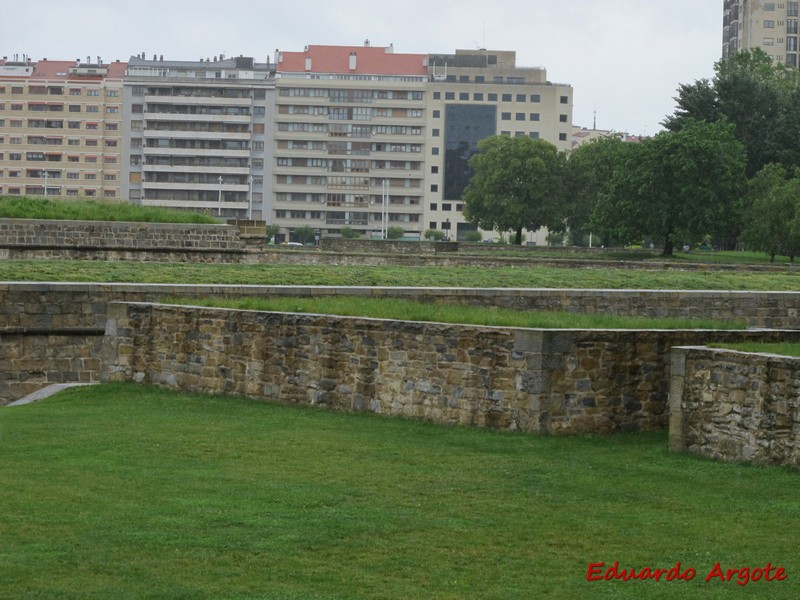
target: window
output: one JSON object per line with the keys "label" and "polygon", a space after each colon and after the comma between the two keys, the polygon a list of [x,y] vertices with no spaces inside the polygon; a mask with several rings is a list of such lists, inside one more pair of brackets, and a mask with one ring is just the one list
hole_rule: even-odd
{"label": "window", "polygon": [[530,121],[540,121],[540,114],[538,113],[530,113],[530,116],[529,114]]}
{"label": "window", "polygon": [[99,106],[95,105],[88,105],[86,108],[86,112],[91,113],[98,113],[99,111]]}
{"label": "window", "polygon": [[454,100],[455,98],[455,93],[453,92],[446,92],[445,95],[445,100]]}
{"label": "window", "polygon": [[459,81],[462,83],[469,83],[469,81],[470,79],[468,75],[462,75],[459,77]]}
{"label": "window", "polygon": [[91,97],[98,97],[100,94],[98,89],[90,89],[87,91],[87,95]]}
{"label": "window", "polygon": [[560,114],[562,115],[559,115],[559,122],[563,123],[567,123],[568,121],[568,115],[564,114]]}
{"label": "window", "polygon": [[526,95],[524,94],[516,94],[516,101],[519,102],[525,102],[526,100]]}
{"label": "window", "polygon": [[120,95],[119,94],[118,90],[107,90],[106,92],[106,96],[109,97],[117,97]]}
{"label": "window", "polygon": [[439,170],[439,167],[437,166],[431,166],[431,173],[434,174],[438,174]]}
{"label": "window", "polygon": [[533,103],[539,103],[540,101],[540,95],[538,94],[532,94],[530,97],[530,102]]}
{"label": "window", "polygon": [[498,99],[498,95],[495,93],[489,93],[488,96],[488,101],[492,102],[496,102]]}
{"label": "window", "polygon": [[473,100],[476,101],[483,101],[484,99],[484,94],[482,93],[475,93],[473,96]]}
{"label": "window", "polygon": [[20,153],[9,153],[9,160],[12,161],[21,161],[22,159],[22,154]]}
{"label": "window", "polygon": [[525,117],[526,117],[525,113],[516,113],[515,116],[516,121],[525,121]]}
{"label": "window", "polygon": [[82,93],[81,89],[77,88],[70,88],[69,93],[70,96],[78,96],[82,95]]}
{"label": "window", "polygon": [[441,92],[437,91],[435,91],[434,93],[433,91],[433,96],[434,100],[440,100],[441,98]]}
{"label": "window", "polygon": [[439,137],[440,135],[440,129],[433,129],[432,132],[432,136],[435,137]]}
{"label": "window", "polygon": [[116,114],[119,113],[119,107],[117,106],[107,106],[106,109],[106,113],[112,114]]}
{"label": "window", "polygon": [[511,120],[511,113],[509,112],[505,112],[501,113],[501,119],[505,121],[510,120]]}
{"label": "window", "polygon": [[10,107],[12,111],[22,111],[23,109],[23,104],[17,103],[11,103]]}
{"label": "window", "polygon": [[449,203],[446,203],[442,204],[442,210],[445,211],[451,211],[452,209],[452,205]]}
{"label": "window", "polygon": [[118,130],[118,124],[116,123],[106,123],[104,128],[108,131],[114,131]]}
{"label": "window", "polygon": [[69,105],[69,112],[81,112],[81,106],[79,105]]}
{"label": "window", "polygon": [[560,133],[559,136],[559,141],[566,141],[567,139],[567,134],[565,133]]}
{"label": "window", "polygon": [[67,179],[74,180],[80,179],[79,178],[79,173],[77,172],[68,172],[67,175]]}
{"label": "window", "polygon": [[438,204],[436,203],[431,203],[430,206],[430,210],[433,211],[437,211],[438,209]]}
{"label": "window", "polygon": [[475,78],[475,83],[481,84],[485,83],[485,77],[481,75],[476,75]]}
{"label": "window", "polygon": [[86,129],[89,130],[97,130],[98,128],[98,123],[91,122],[86,124]]}
{"label": "window", "polygon": [[787,51],[796,52],[798,48],[798,38],[793,36],[789,36],[786,40],[787,47]]}
{"label": "window", "polygon": [[775,21],[773,20],[764,20],[763,22],[763,26],[765,29],[774,28],[775,26]]}
{"label": "window", "polygon": [[459,92],[459,100],[464,101],[468,101],[469,99],[469,93],[465,92],[461,92],[460,94]]}
{"label": "window", "polygon": [[71,129],[80,129],[80,122],[75,122],[71,121],[69,122],[68,123],[68,128]]}
{"label": "window", "polygon": [[561,96],[560,99],[560,103],[563,104],[568,104],[569,99],[568,96]]}
{"label": "window", "polygon": [[438,186],[437,184],[433,184],[432,183],[430,192],[438,192]]}
{"label": "window", "polygon": [[106,139],[105,142],[105,146],[108,147],[117,147],[118,143],[119,142],[115,139]]}
{"label": "window", "polygon": [[432,114],[433,118],[440,118],[440,110],[434,110]]}
{"label": "window", "polygon": [[508,102],[512,101],[512,94],[502,94],[502,101],[504,102]]}
{"label": "window", "polygon": [[253,126],[253,133],[256,134],[264,134],[265,132],[265,124],[261,123],[254,123]]}
{"label": "window", "polygon": [[440,151],[439,147],[433,147],[432,150],[432,155],[437,156],[439,155]]}

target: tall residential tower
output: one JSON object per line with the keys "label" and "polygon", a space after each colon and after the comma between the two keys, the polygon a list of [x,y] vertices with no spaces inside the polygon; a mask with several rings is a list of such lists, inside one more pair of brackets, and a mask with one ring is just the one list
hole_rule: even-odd
{"label": "tall residential tower", "polygon": [[722,58],[726,58],[737,51],[761,48],[772,57],[775,63],[782,63],[792,67],[800,66],[798,59],[798,1],[770,2],[759,0],[724,0]]}

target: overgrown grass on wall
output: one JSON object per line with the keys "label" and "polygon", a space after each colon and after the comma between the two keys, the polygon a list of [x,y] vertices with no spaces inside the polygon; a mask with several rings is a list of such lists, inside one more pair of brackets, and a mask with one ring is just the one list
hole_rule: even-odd
{"label": "overgrown grass on wall", "polygon": [[114,202],[79,199],[74,201],[52,200],[24,197],[0,197],[0,218],[38,219],[53,220],[77,220],[100,221],[169,223],[213,224],[220,222],[210,216],[199,213],[138,205],[128,202]]}
{"label": "overgrown grass on wall", "polygon": [[[530,598],[705,599],[752,598],[797,599],[800,569],[793,523],[798,515],[798,473],[714,462],[668,452],[665,433],[553,438],[444,427],[411,421],[264,404],[235,398],[176,393],[130,384],[77,389],[37,404],[0,410],[0,533],[0,598],[197,598],[397,600]],[[693,580],[586,581],[590,562],[621,569],[695,569]],[[722,570],[772,566],[771,581],[705,580],[718,562]],[[774,581],[777,567],[785,568],[788,580]]]}
{"label": "overgrown grass on wall", "polygon": [[251,310],[324,314],[415,321],[534,328],[607,329],[746,329],[746,323],[710,319],[627,317],[602,314],[580,314],[557,312],[524,311],[491,307],[482,307],[455,305],[427,304],[406,300],[386,298],[340,297],[277,297],[269,298],[224,299],[220,298],[194,299],[165,299],[166,303]]}

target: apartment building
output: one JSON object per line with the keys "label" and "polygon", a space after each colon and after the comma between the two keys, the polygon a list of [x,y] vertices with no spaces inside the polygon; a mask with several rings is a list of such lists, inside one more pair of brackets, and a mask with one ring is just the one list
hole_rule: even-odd
{"label": "apartment building", "polygon": [[761,48],[770,55],[775,63],[782,63],[792,67],[798,67],[798,13],[800,2],[796,1],[774,2],[767,2],[760,0],[725,0],[723,16],[723,42],[722,57],[726,58],[737,51]]}
{"label": "apartment building", "polygon": [[127,141],[123,154],[123,196],[131,201],[147,205],[199,211],[225,218],[266,219],[271,213],[271,194],[266,192],[271,182],[272,114],[274,103],[274,70],[269,61],[258,63],[251,57],[228,58],[221,56],[195,61],[169,61],[158,55],[148,60],[143,53],[130,59],[125,73],[123,99],[125,120],[123,134]]}
{"label": "apartment building", "polygon": [[56,198],[82,197],[108,199],[120,199],[120,176],[122,141],[122,77],[126,67],[124,62],[104,63],[101,58],[71,61],[31,60],[26,56],[0,60],[0,195],[46,196]]}
{"label": "apartment building", "polygon": [[285,225],[290,235],[297,227],[310,226],[321,235],[338,235],[348,227],[366,237],[383,238],[389,227],[402,227],[408,238],[420,238],[424,230],[423,209],[426,145],[425,125],[427,86],[426,54],[395,54],[393,47],[376,47],[367,42],[362,46],[308,46],[301,52],[276,52],[276,101],[274,135],[274,222]]}
{"label": "apartment building", "polygon": [[[452,239],[460,239],[476,228],[464,220],[462,196],[472,174],[468,162],[482,139],[493,135],[526,136],[547,140],[561,150],[569,150],[571,146],[573,97],[571,85],[548,82],[545,68],[517,67],[515,51],[480,50],[457,50],[455,54],[431,54],[428,58],[428,98],[426,109],[430,149],[426,156],[427,178],[425,217],[426,228],[442,230]],[[545,245],[547,232],[542,230],[537,232],[526,232],[526,243]]]}

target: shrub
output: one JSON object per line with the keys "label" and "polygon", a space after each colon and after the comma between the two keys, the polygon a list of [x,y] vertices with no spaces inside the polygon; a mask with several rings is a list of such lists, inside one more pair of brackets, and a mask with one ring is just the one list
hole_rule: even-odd
{"label": "shrub", "polygon": [[442,230],[438,230],[428,229],[424,235],[425,239],[436,241],[440,241],[445,238],[445,234]]}
{"label": "shrub", "polygon": [[392,226],[388,228],[386,235],[387,239],[394,240],[401,239],[405,234],[405,230],[401,227]]}
{"label": "shrub", "polygon": [[482,241],[482,235],[480,231],[470,231],[466,233],[465,240],[466,242],[475,243]]}
{"label": "shrub", "polygon": [[361,237],[361,233],[359,231],[355,230],[350,227],[343,227],[340,232],[342,237],[348,239],[356,239]]}

